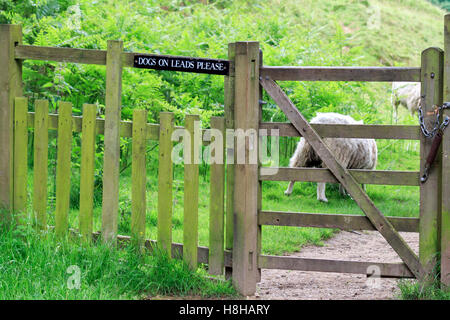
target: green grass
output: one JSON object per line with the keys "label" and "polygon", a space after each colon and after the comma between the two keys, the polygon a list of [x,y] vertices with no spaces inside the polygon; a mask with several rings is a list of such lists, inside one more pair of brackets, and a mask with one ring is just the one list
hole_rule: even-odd
{"label": "green grass", "polygon": [[398,282],[398,286],[400,290],[399,298],[406,300],[450,300],[450,290],[445,290],[440,287],[438,281],[434,281],[431,285],[421,285],[418,281],[414,280],[402,280]]}
{"label": "green grass", "polygon": [[[81,246],[78,238],[57,240],[51,231],[44,236],[40,236],[28,225],[13,228],[1,227],[0,248],[0,300],[15,299],[138,299],[164,295],[214,297],[237,297],[236,293],[229,281],[208,278],[204,267],[192,272],[182,260],[168,259],[161,251],[151,254],[139,254],[131,244],[119,250],[99,243]],[[79,268],[79,288],[75,284],[76,270],[69,268]]]}

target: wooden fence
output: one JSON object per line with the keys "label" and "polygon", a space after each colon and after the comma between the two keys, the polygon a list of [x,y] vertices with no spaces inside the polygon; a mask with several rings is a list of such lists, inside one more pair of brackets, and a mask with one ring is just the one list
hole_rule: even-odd
{"label": "wooden fence", "polygon": [[[276,175],[266,175],[257,164],[211,164],[210,234],[208,247],[198,247],[198,164],[184,165],[185,196],[183,244],[172,243],[172,186],[173,164],[171,158],[172,145],[171,136],[174,129],[173,113],[160,113],[160,124],[147,123],[146,110],[134,110],[132,122],[120,120],[122,67],[134,67],[134,57],[139,54],[124,52],[121,41],[108,41],[108,50],[93,50],[45,47],[22,45],[21,26],[0,25],[0,155],[0,203],[12,213],[27,210],[27,137],[30,128],[34,128],[34,200],[32,205],[39,228],[47,227],[47,185],[41,181],[47,181],[48,131],[58,130],[57,148],[55,232],[62,235],[68,231],[68,219],[72,132],[82,132],[79,233],[88,241],[93,233],[94,148],[96,135],[104,135],[103,199],[101,236],[104,241],[127,240],[131,237],[118,235],[119,137],[132,137],[132,215],[131,228],[133,237],[150,248],[156,243],[173,256],[181,254],[193,268],[199,263],[208,263],[211,274],[225,274],[233,279],[233,283],[241,294],[250,295],[254,293],[263,268],[367,274],[368,265],[379,266],[382,277],[416,277],[416,271],[405,263],[383,263],[323,260],[263,255],[261,251],[262,225],[271,225],[319,227],[361,230],[379,230],[380,226],[364,216],[262,211],[262,180],[287,181],[337,182],[342,180],[328,169],[280,168]],[[261,121],[261,107],[262,87],[259,81],[397,81],[422,82],[422,105],[427,113],[445,100],[450,100],[450,90],[447,71],[450,54],[450,16],[446,16],[445,51],[434,47],[423,51],[421,67],[409,68],[387,67],[264,67],[258,42],[239,42],[228,44],[229,73],[224,76],[225,118],[212,118],[211,126],[223,132],[227,129],[279,129],[281,136],[303,136],[292,123],[266,123]],[[382,171],[348,170],[353,180],[359,183],[418,186],[420,190],[420,218],[387,217],[386,221],[393,234],[399,231],[420,233],[420,263],[428,275],[436,262],[436,254],[441,251],[441,282],[450,285],[450,165],[448,160],[450,149],[450,133],[447,129],[444,136],[442,149],[426,183],[419,184],[420,171]],[[95,105],[83,105],[83,116],[73,116],[70,103],[60,102],[58,114],[48,114],[48,101],[35,101],[35,112],[28,112],[28,100],[22,97],[22,61],[28,59],[106,65],[106,106],[105,119],[98,119]],[[421,171],[432,142],[422,135],[419,126],[371,125],[334,125],[314,124],[311,129],[321,137],[334,137],[419,140],[421,149]],[[145,146],[148,139],[159,140],[158,195],[158,231],[156,240],[145,240],[146,176]],[[185,129],[192,133],[197,116],[187,114]],[[248,142],[244,147],[247,154],[256,146]],[[233,156],[235,150],[227,149],[227,154]],[[11,214],[6,214],[4,219],[11,219]]]}

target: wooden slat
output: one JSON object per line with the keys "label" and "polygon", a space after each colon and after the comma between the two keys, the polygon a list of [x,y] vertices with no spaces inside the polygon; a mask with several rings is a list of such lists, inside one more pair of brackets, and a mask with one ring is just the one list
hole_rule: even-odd
{"label": "wooden slat", "polygon": [[173,196],[172,192],[173,184],[173,169],[172,154],[173,144],[171,138],[174,128],[174,114],[169,112],[162,112],[160,115],[159,147],[158,183],[158,212],[157,239],[161,249],[167,252],[170,257],[171,253],[172,233],[173,200]]}
{"label": "wooden slat", "polygon": [[68,217],[70,205],[70,188],[71,166],[72,129],[72,104],[67,102],[60,102],[59,107],[57,149],[56,178],[56,197],[55,220],[55,233],[60,237],[68,231]]}
{"label": "wooden slat", "polygon": [[133,125],[132,148],[132,203],[131,226],[131,232],[140,247],[143,243],[145,238],[146,224],[145,226],[146,210],[146,182],[147,178],[146,169],[146,137],[147,111],[144,109],[135,109],[133,112]]}
{"label": "wooden slat", "polygon": [[104,150],[103,181],[102,220],[102,237],[105,242],[115,241],[118,225],[119,182],[120,144],[120,135],[121,101],[122,63],[121,56],[123,49],[123,41],[117,41],[109,40],[108,45],[106,75],[105,119]]}
{"label": "wooden slat", "polygon": [[[152,140],[158,140],[159,136],[160,124],[155,124],[147,123],[146,138]],[[132,138],[132,121],[120,121],[120,137]],[[72,116],[72,128],[73,132],[82,132],[82,116]],[[57,130],[58,126],[58,114],[49,114],[49,130]],[[97,117],[96,122],[96,134],[104,134],[105,120]],[[34,112],[28,112],[28,127],[33,129],[34,125]],[[175,126],[176,129],[183,129],[183,127],[179,126]]]}
{"label": "wooden slat", "polygon": [[196,269],[198,264],[197,257],[198,235],[198,208],[199,186],[199,151],[200,146],[196,144],[194,137],[196,127],[195,126],[195,122],[201,121],[198,115],[186,115],[185,124],[186,129],[184,139],[183,137],[184,149],[184,209],[183,232],[183,242],[184,244],[183,259],[191,268]]}
{"label": "wooden slat", "polygon": [[[377,170],[351,169],[347,169],[357,182],[361,184],[392,185],[419,186],[419,172],[413,171],[399,171]],[[260,179],[263,181],[296,181],[315,182],[340,183],[328,169],[318,168],[273,168],[272,171],[278,169],[278,174],[264,174],[264,170],[260,170]]]}
{"label": "wooden slat", "polygon": [[[228,250],[232,250],[233,246],[233,231],[234,225],[233,221],[234,207],[234,159],[235,155],[234,150],[234,138],[230,141],[227,140],[226,155],[227,159],[226,172],[226,183],[225,222],[225,248]],[[235,86],[234,62],[235,58],[235,43],[230,43],[228,46],[228,58],[230,61],[230,74],[224,77],[224,103],[225,123],[226,129],[234,129],[234,118]],[[230,279],[232,275],[232,268],[225,266],[225,278]],[[228,147],[228,142],[233,142],[233,147]]]}
{"label": "wooden slat", "polygon": [[84,240],[90,241],[93,227],[94,187],[95,161],[95,142],[96,120],[96,105],[90,104],[83,104],[83,111],[82,132],[81,141],[81,156],[80,179],[80,195],[79,226],[80,232]]}
{"label": "wooden slat", "polygon": [[22,62],[14,59],[14,45],[22,43],[22,30],[20,25],[11,25],[1,24],[0,29],[0,119],[0,208],[5,209],[0,211],[0,221],[6,222],[10,222],[12,217],[14,198],[14,130],[13,126],[14,118],[14,108],[15,98],[23,96],[22,83]]}
{"label": "wooden slat", "polygon": [[[442,170],[442,190],[441,194],[442,200],[441,227],[441,283],[448,288],[450,288],[450,195],[450,131],[448,126],[443,136],[442,148],[443,152],[442,157],[442,161],[443,165]],[[450,26],[450,16],[446,15],[446,25],[448,29]],[[450,117],[450,110],[448,109],[444,111],[444,116]],[[446,92],[449,94],[450,90]]]}
{"label": "wooden slat", "polygon": [[43,230],[47,229],[47,188],[48,166],[48,100],[36,100],[35,107],[34,141],[34,166],[33,173],[34,171],[33,194],[33,209],[36,221],[37,227]]}
{"label": "wooden slat", "polygon": [[296,270],[301,271],[326,272],[361,274],[371,275],[369,271],[374,267],[378,267],[380,271],[380,277],[401,278],[414,278],[414,276],[404,263],[390,263],[370,262],[348,261],[336,260],[314,259],[296,257],[276,256],[261,255],[258,259],[258,264],[261,268],[266,269]]}
{"label": "wooden slat", "polygon": [[290,100],[277,84],[273,80],[261,78],[261,83],[265,89],[283,111],[289,120],[306,139],[327,167],[339,181],[366,215],[374,226],[407,265],[413,274],[418,277],[423,273],[423,269],[416,254],[408,245],[379,210],[346,168],[343,168],[333,155],[331,151]]}
{"label": "wooden slat", "polygon": [[[432,271],[437,261],[437,254],[440,250],[440,239],[439,228],[441,199],[440,190],[440,177],[442,173],[441,158],[439,153],[430,169],[428,180],[420,185],[420,220],[419,255],[420,261],[424,267],[425,271],[424,277],[428,275],[432,278]],[[427,128],[432,128],[436,119],[434,112],[434,106],[442,104],[443,80],[443,51],[438,48],[428,48],[422,52],[422,67],[421,104],[425,117],[425,124]],[[421,174],[423,174],[426,160],[433,144],[433,139],[428,139],[422,134],[420,144],[420,166]]]}
{"label": "wooden slat", "polygon": [[[14,54],[14,58],[20,60],[25,60],[25,59],[75,63],[87,64],[106,65],[107,63],[107,50],[86,49],[59,47],[33,46],[34,45],[19,45],[15,47]],[[137,55],[144,55],[147,53],[123,52],[121,55],[121,60],[123,67],[134,67],[134,57]],[[193,58],[193,57],[166,55],[162,57],[179,58]],[[211,59],[211,61],[225,61],[227,60]]]}
{"label": "wooden slat", "polygon": [[223,274],[224,268],[224,202],[225,180],[225,173],[224,154],[225,150],[223,141],[225,136],[225,119],[221,117],[211,117],[211,128],[221,135],[214,136],[214,140],[211,146],[210,183],[210,197],[209,220],[209,263],[208,270],[210,274],[217,275]]}
{"label": "wooden slat", "polygon": [[321,67],[310,66],[300,67],[265,66],[260,69],[260,74],[263,78],[268,77],[274,80],[291,81],[361,81],[392,82],[396,81],[415,82],[420,82],[420,68],[402,67]]}
{"label": "wooden slat", "polygon": [[[442,190],[441,195],[442,199],[441,216],[441,282],[443,287],[450,288],[450,197],[447,195],[450,195],[450,130],[448,127],[444,132],[442,143]],[[443,101],[450,101],[450,14],[446,14],[444,22],[444,76]],[[446,116],[450,118],[450,110],[446,109],[443,113],[444,118]]]}
{"label": "wooden slat", "polygon": [[[198,263],[205,264],[209,264],[209,247],[199,246],[197,248],[198,255],[197,256]],[[172,257],[179,259],[183,258],[183,251],[184,245],[180,243],[171,243],[171,253]],[[146,239],[144,244],[147,249],[151,252],[156,248],[160,247],[157,241],[149,239]],[[224,264],[227,268],[232,266],[232,252],[228,250],[224,250]],[[131,241],[131,237],[123,235],[117,235],[118,242],[122,243],[126,243]],[[98,239],[100,236],[100,232],[94,232],[92,235],[94,239]],[[78,234],[76,230],[71,230],[75,236]]]}
{"label": "wooden slat", "polygon": [[25,45],[19,45],[15,47],[15,58],[22,60],[26,59],[37,60],[43,60],[59,62],[81,63],[86,64],[106,65],[106,50],[79,49],[75,48],[52,47]]}
{"label": "wooden slat", "polygon": [[[258,216],[258,224],[263,225],[288,226],[305,227],[334,228],[345,230],[376,230],[367,217],[357,215],[335,214],[313,213],[283,212],[273,211],[261,211]],[[386,217],[391,224],[400,232],[419,232],[419,218],[403,217]]]}
{"label": "wooden slat", "polygon": [[15,98],[14,113],[14,149],[13,149],[15,161],[14,162],[14,194],[13,205],[16,216],[20,221],[19,216],[26,216],[27,200],[27,188],[28,154],[27,150],[28,146],[28,133],[26,117],[28,106],[28,99],[24,98]]}
{"label": "wooden slat", "polygon": [[[332,124],[311,124],[311,127],[323,138],[361,138],[365,139],[369,138],[374,139],[396,139],[419,140],[421,132],[419,126],[413,125],[354,125]],[[271,123],[267,122],[262,122],[260,125],[260,129],[268,130],[260,133],[270,135],[271,130],[279,130],[279,136],[298,137],[300,134],[291,123],[287,123],[275,122]]]}
{"label": "wooden slat", "polygon": [[258,179],[258,139],[257,135],[259,122],[259,67],[258,63],[259,53],[259,42],[236,42],[235,69],[235,108],[234,113],[235,128],[240,129],[244,132],[255,132],[249,135],[244,143],[244,139],[237,139],[236,150],[237,161],[235,165],[234,192],[234,213],[233,272],[232,276],[233,284],[241,295],[251,295],[255,293],[258,276],[257,262],[258,248],[258,230],[257,219],[259,186]]}

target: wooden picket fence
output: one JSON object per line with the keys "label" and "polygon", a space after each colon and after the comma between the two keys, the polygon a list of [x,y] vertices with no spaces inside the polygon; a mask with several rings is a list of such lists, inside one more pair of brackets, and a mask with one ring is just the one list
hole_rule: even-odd
{"label": "wooden picket fence", "polygon": [[[228,44],[229,73],[224,76],[224,118],[213,118],[210,126],[224,133],[227,129],[257,130],[279,130],[279,136],[302,136],[319,148],[328,169],[278,168],[278,174],[268,176],[257,163],[211,164],[209,247],[198,247],[198,163],[184,164],[184,228],[182,244],[172,242],[172,179],[173,173],[172,152],[173,113],[160,113],[160,124],[148,124],[146,110],[133,110],[133,122],[121,121],[120,114],[122,68],[134,66],[136,53],[124,52],[122,41],[108,41],[107,50],[90,50],[22,45],[21,26],[0,25],[0,75],[0,202],[14,214],[27,209],[27,137],[32,127],[34,136],[34,159],[33,210],[39,228],[47,228],[47,162],[49,130],[58,130],[57,149],[55,231],[60,236],[68,231],[71,141],[73,131],[82,134],[79,232],[88,242],[93,236],[93,193],[95,136],[104,135],[103,195],[102,200],[102,229],[100,235],[105,242],[135,239],[150,248],[156,244],[173,256],[181,256],[194,269],[198,263],[208,263],[210,274],[224,274],[231,277],[236,288],[243,295],[254,294],[263,268],[367,274],[369,266],[378,266],[383,277],[409,277],[426,279],[436,262],[436,255],[441,252],[441,282],[450,285],[450,165],[450,130],[445,132],[441,151],[426,184],[419,184],[420,171],[381,171],[347,170],[341,167],[323,146],[322,137],[329,137],[420,140],[422,170],[432,143],[422,135],[419,126],[373,125],[309,125],[274,81],[398,81],[421,82],[424,112],[433,112],[434,106],[450,99],[449,74],[444,71],[450,60],[450,14],[445,19],[445,50],[430,48],[422,52],[421,67],[265,67],[258,42],[239,42]],[[261,255],[262,225],[304,226],[361,230],[378,230],[402,258],[403,264],[307,259]],[[83,116],[73,116],[71,103],[59,102],[59,114],[49,114],[47,101],[35,101],[34,112],[28,112],[28,100],[22,97],[22,61],[28,59],[106,65],[105,118],[99,119],[95,105],[83,105]],[[284,181],[341,182],[367,216],[262,211],[262,182],[267,180]],[[420,188],[420,218],[384,217],[359,187],[358,183],[416,186]],[[118,235],[119,155],[120,137],[132,137],[132,237]],[[147,140],[159,140],[158,193],[158,231],[156,240],[145,239],[146,185],[146,169],[145,148]],[[261,101],[264,88],[285,113],[291,123],[265,123],[261,121]],[[402,240],[397,231],[420,232],[420,250],[418,258]],[[195,115],[186,115],[185,128],[193,136]],[[243,148],[247,155],[259,146],[249,140]],[[226,154],[236,156],[234,150],[227,150]]]}
{"label": "wooden picket fence", "polygon": [[[32,210],[38,229],[45,231],[48,227],[47,219],[48,211],[47,179],[48,173],[48,135],[50,130],[57,131],[56,198],[55,213],[55,233],[63,237],[69,230],[68,218],[70,197],[71,151],[73,132],[81,133],[80,188],[79,223],[78,230],[83,239],[90,242],[94,234],[93,226],[95,149],[96,136],[106,134],[106,119],[97,118],[97,106],[92,104],[84,104],[82,117],[72,115],[72,103],[59,102],[59,114],[49,114],[47,100],[36,100],[34,112],[28,112],[28,98],[16,97],[14,108],[14,209],[16,213],[27,212],[28,174],[28,137],[31,127],[34,131],[34,174]],[[160,125],[147,123],[147,110],[135,109],[133,113],[133,121],[120,121],[119,136],[132,139],[131,212],[131,237],[119,236],[119,239],[132,239],[151,248],[155,243],[170,256],[182,256],[187,263],[193,267],[198,265],[198,205],[199,169],[193,158],[195,153],[194,132],[194,121],[199,121],[198,115],[186,115],[185,128],[176,126],[177,129],[186,129],[191,139],[190,148],[191,162],[184,165],[184,218],[183,225],[184,243],[182,252],[177,244],[172,249],[173,171],[172,150],[173,146],[172,135],[174,128],[174,114],[169,112],[160,112]],[[221,274],[224,267],[224,198],[225,166],[223,162],[211,164],[210,203],[210,227],[208,256],[201,255],[200,263],[209,263],[210,274]],[[158,193],[158,211],[157,242],[146,241],[146,189],[147,175],[146,146],[149,140],[159,140]],[[211,129],[219,130],[225,136],[225,123],[223,117],[211,117]],[[112,215],[104,215],[102,221],[102,235],[106,227],[118,222],[110,221]],[[109,154],[105,152],[104,163],[111,161],[119,162],[118,154]],[[110,241],[117,239],[117,223],[114,227],[114,236],[103,240]],[[103,202],[112,200],[107,194],[103,193]]]}

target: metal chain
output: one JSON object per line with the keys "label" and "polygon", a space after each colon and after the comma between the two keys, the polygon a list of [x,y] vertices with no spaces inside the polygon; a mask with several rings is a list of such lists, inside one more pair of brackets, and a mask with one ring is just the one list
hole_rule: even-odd
{"label": "metal chain", "polygon": [[419,114],[419,121],[420,127],[424,135],[428,138],[433,138],[439,130],[444,130],[449,124],[450,120],[448,116],[446,116],[444,120],[440,124],[439,118],[441,110],[445,109],[450,108],[450,102],[446,102],[441,106],[437,107],[436,112],[436,120],[433,128],[430,130],[427,129],[424,122],[424,117],[422,107],[423,106],[419,105],[418,116]]}

